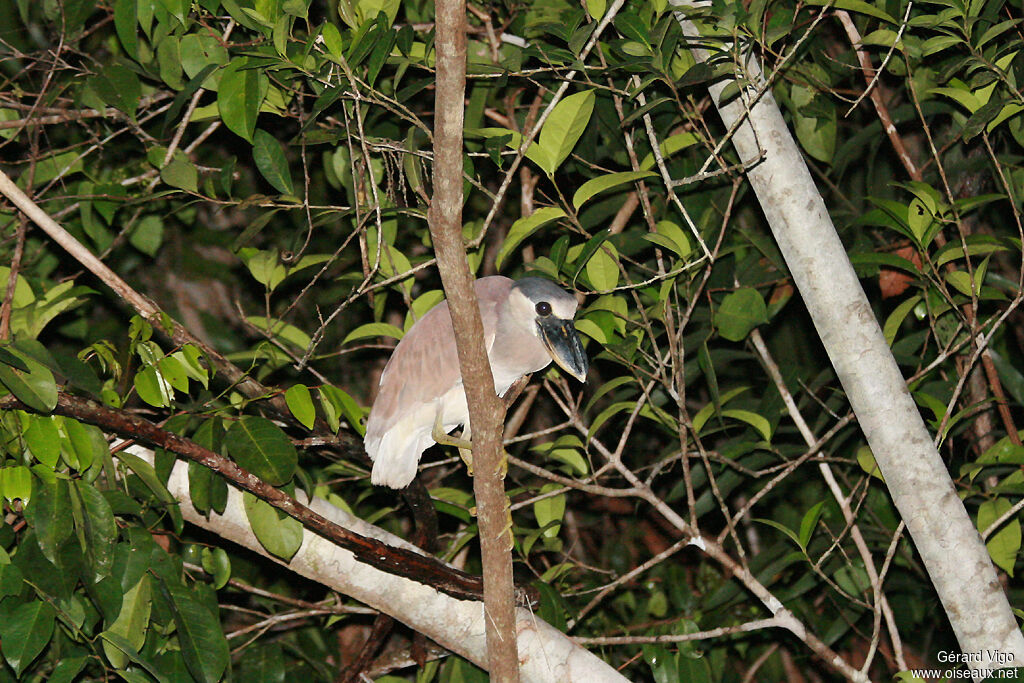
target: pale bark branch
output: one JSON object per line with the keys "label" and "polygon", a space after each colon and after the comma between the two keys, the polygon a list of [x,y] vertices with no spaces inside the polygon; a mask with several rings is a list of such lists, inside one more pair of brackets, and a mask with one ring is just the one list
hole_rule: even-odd
{"label": "pale bark branch", "polygon": [[[338,591],[388,614],[450,650],[482,667],[487,666],[484,607],[481,602],[450,597],[424,584],[379,570],[357,560],[351,553],[306,529],[300,551],[287,563],[269,555],[256,539],[247,520],[240,491],[231,486],[224,514],[213,513],[207,518],[192,507],[188,491],[187,464],[178,462],[166,485],[178,501],[184,520],[264,556],[302,576]],[[625,683],[627,679],[597,657],[527,610],[517,609],[515,626],[519,637],[520,673],[525,683]],[[363,534],[371,534],[388,544],[405,544],[401,539],[351,516],[321,499],[315,498],[307,503],[312,509],[336,523],[353,528]],[[152,460],[152,453],[133,445],[133,453]]]}
{"label": "pale bark branch", "polygon": [[[230,481],[224,513],[202,514],[192,506],[189,490],[187,460],[178,460],[166,484],[186,521],[264,556],[298,574],[344,594],[389,615],[479,666],[487,666],[484,605],[468,593],[456,598],[429,584],[402,575],[411,565],[433,565],[454,576],[462,572],[423,553],[408,542],[354,516],[320,498],[311,499],[300,490],[295,498],[288,497],[220,456],[133,415],[61,393],[56,412],[100,427],[110,434],[140,438],[210,468]],[[526,609],[516,609],[514,626],[520,643],[520,674],[527,683],[558,681],[568,683],[623,683],[627,681],[617,671]],[[255,494],[304,523],[303,541],[296,555],[286,562],[269,554],[254,535],[243,506],[243,489]],[[374,566],[358,547],[350,546],[343,538],[360,539],[358,543],[374,549],[391,568]],[[124,450],[153,464],[153,451],[135,442]],[[25,407],[11,396],[0,398],[0,411]]]}
{"label": "pale bark branch", "polygon": [[[710,93],[727,128],[737,127],[732,139],[740,158],[764,157],[747,173],[772,231],[884,477],[894,501],[905,521],[964,653],[981,653],[973,668],[1024,664],[1024,641],[985,548],[957,493],[909,392],[801,154],[753,56],[748,54],[738,66],[749,85],[741,86],[738,95],[722,104],[723,90],[735,82],[726,78],[710,86]],[[685,14],[707,5],[673,0],[685,36],[699,39],[701,31]],[[709,48],[693,48],[696,59],[704,61],[713,55]],[[1011,655],[1014,661],[1004,663],[992,657]]]}

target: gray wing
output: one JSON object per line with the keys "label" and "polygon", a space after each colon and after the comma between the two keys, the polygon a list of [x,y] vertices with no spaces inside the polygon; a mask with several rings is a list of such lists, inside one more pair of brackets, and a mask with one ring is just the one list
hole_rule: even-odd
{"label": "gray wing", "polygon": [[[380,389],[368,419],[366,439],[368,451],[372,440],[375,445],[401,415],[433,401],[460,383],[461,378],[450,311],[447,302],[442,302],[432,309],[413,325],[396,347],[381,377]],[[501,275],[477,279],[475,287],[480,303],[486,345],[489,349],[493,342],[497,324],[498,304],[506,299],[514,281]]]}

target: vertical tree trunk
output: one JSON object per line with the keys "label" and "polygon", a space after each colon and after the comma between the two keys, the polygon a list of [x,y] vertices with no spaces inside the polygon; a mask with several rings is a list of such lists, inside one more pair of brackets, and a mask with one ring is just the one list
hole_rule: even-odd
{"label": "vertical tree trunk", "polygon": [[500,683],[517,683],[519,679],[515,619],[514,585],[508,529],[508,503],[501,474],[502,434],[505,406],[496,394],[486,351],[479,309],[462,237],[462,205],[463,133],[466,51],[466,21],[464,0],[437,0],[436,5],[436,82],[433,172],[433,196],[428,216],[439,269],[452,317],[472,428],[475,493],[484,578],[484,602],[489,673],[492,681]]}

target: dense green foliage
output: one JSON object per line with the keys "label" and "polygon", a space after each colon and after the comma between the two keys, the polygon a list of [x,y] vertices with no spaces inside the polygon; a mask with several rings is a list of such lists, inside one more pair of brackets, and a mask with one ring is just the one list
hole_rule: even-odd
{"label": "dense green foliage", "polygon": [[[233,459],[272,485],[314,492],[397,534],[409,535],[409,517],[395,493],[370,486],[366,458],[346,441],[305,440],[341,430],[357,437],[391,341],[442,297],[427,231],[433,94],[432,4],[423,0],[199,0],[0,0],[0,159],[3,169],[50,215],[167,314],[287,402],[289,420],[223,379],[196,344],[174,342],[139,316],[41,231],[4,205],[0,261],[18,270],[0,269],[0,385],[30,409],[2,412],[0,464],[0,680],[333,680],[361,643],[369,617],[346,612],[324,589],[184,523],[163,483],[174,456],[159,452],[155,467],[111,447],[100,429],[52,414],[59,389],[138,413]],[[729,570],[687,543],[663,513],[669,507],[722,546],[845,660],[882,679],[957,646],[920,565],[742,173],[747,160],[736,159],[703,87],[713,79],[739,75],[729,52],[707,65],[694,63],[666,0],[631,0],[619,9],[603,0],[481,3],[472,7],[466,118],[465,234],[477,274],[542,274],[586,295],[578,321],[593,368],[583,389],[552,369],[524,395],[533,405],[509,446],[517,578],[542,585],[539,616],[579,637],[634,635],[637,641],[594,650],[632,680],[785,681],[806,670],[827,680],[839,676],[795,636],[774,628],[674,644],[643,644],[643,637],[735,626],[768,616]],[[837,3],[756,0],[714,3],[704,27],[716,37],[758,50],[888,338],[970,513],[982,530],[1024,497],[1024,449],[1011,438],[1024,412],[1020,202],[1024,137],[1020,7],[1004,0],[841,0]],[[421,475],[436,501],[446,560],[468,547],[467,568],[477,571],[470,479],[454,454],[433,450]],[[829,463],[856,516],[899,632],[891,635],[850,530],[817,465]],[[986,538],[1014,605],[1021,605],[1021,528],[1016,513]],[[267,550],[287,560],[297,549],[300,528],[253,500],[246,510]],[[896,131],[892,134],[864,93],[867,79],[839,15],[847,12],[880,76],[873,86]],[[222,509],[227,484],[195,464],[191,467],[192,501],[202,512]],[[426,665],[415,680],[484,680],[467,662],[449,656]],[[572,80],[512,174],[518,149],[567,77]],[[590,605],[595,592],[661,553],[665,556]],[[811,451],[784,403],[791,394],[817,445]],[[979,333],[989,341],[984,359],[975,352]]]}

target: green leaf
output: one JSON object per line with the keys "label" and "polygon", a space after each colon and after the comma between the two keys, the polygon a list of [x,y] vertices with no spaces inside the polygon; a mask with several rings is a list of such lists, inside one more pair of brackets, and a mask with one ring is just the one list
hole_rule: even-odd
{"label": "green leaf", "polygon": [[954,87],[946,87],[932,88],[929,92],[935,94],[943,95],[952,99],[960,104],[970,112],[973,113],[982,107],[984,103],[960,81],[954,78],[951,82]]}
{"label": "green leaf", "polygon": [[239,255],[255,280],[265,286],[269,291],[273,291],[287,276],[287,270],[280,260],[279,253],[275,250],[258,250],[246,247],[239,251]]}
{"label": "green leaf", "polygon": [[206,367],[202,365],[201,360],[203,354],[198,348],[190,344],[184,344],[180,350],[170,354],[169,358],[175,359],[189,378],[198,382],[205,388],[208,386],[209,372]]}
{"label": "green leaf", "polygon": [[619,401],[605,408],[594,418],[588,431],[587,438],[591,439],[610,418],[621,412],[634,409],[636,405],[634,401]]}
{"label": "green leaf", "polygon": [[141,252],[149,256],[154,256],[163,242],[164,228],[163,220],[158,215],[148,215],[140,219],[129,235],[129,243]]}
{"label": "green leaf", "polygon": [[965,44],[964,38],[958,36],[940,35],[931,37],[923,42],[920,48],[923,56],[927,57],[957,45]]}
{"label": "green leaf", "polygon": [[316,414],[309,389],[304,384],[295,384],[287,389],[285,393],[286,403],[290,411],[295,418],[308,429],[312,429],[315,422]]}
{"label": "green leaf", "polygon": [[794,126],[798,140],[805,150],[814,158],[825,163],[830,163],[835,150],[837,130],[837,116],[834,105],[819,94],[815,88],[798,85],[793,85],[790,92],[793,104]]}
{"label": "green leaf", "polygon": [[[20,273],[16,279],[14,287],[14,293],[12,299],[12,307],[15,309],[26,307],[36,300],[35,294],[28,282]],[[11,269],[6,266],[0,266],[0,291],[5,298],[8,290],[8,285]],[[8,352],[5,351],[5,347],[0,346],[0,350],[4,350],[8,355],[0,355],[0,362],[11,364]],[[27,371],[27,368],[21,367],[22,370]]]}
{"label": "green leaf", "polygon": [[229,648],[217,618],[209,609],[192,596],[191,591],[183,585],[160,578],[158,584],[170,604],[181,652],[189,672],[199,683],[216,683],[221,677],[226,669],[229,659]]}
{"label": "green leaf", "polygon": [[297,452],[291,442],[282,430],[267,419],[257,416],[243,416],[229,428],[225,437],[225,443],[233,459],[243,468],[274,486],[280,486],[291,480],[297,465]]}
{"label": "green leaf", "polygon": [[734,342],[743,340],[755,327],[768,321],[766,305],[762,296],[758,290],[751,288],[741,288],[727,295],[723,300],[721,305],[715,313],[715,323],[720,334],[726,339]]}
{"label": "green leaf", "polygon": [[365,426],[361,420],[366,412],[348,393],[337,387],[329,385],[324,385],[319,388],[321,403],[326,413],[330,413],[334,418],[328,420],[335,432],[338,428],[338,417],[343,415],[352,428],[360,435],[365,434]]}
{"label": "green leaf", "polygon": [[5,562],[0,562],[0,599],[19,594],[24,584],[24,575],[20,569],[9,561]]}
{"label": "green leaf", "polygon": [[169,35],[159,41],[156,47],[160,78],[175,91],[184,88],[180,55],[180,41],[177,36]]}
{"label": "green leaf", "polygon": [[[566,505],[566,496],[563,492],[556,495],[545,497],[533,503],[533,511],[539,527],[543,532],[544,537],[557,538],[561,522],[564,516]],[[541,495],[564,488],[561,484],[549,483],[542,486],[540,491]]]}
{"label": "green leaf", "polygon": [[93,571],[93,581],[97,580],[108,574],[113,562],[113,553],[118,532],[112,511],[109,504],[102,494],[93,486],[81,480],[76,480],[70,489],[75,527],[82,550]]}
{"label": "green leaf", "polygon": [[262,70],[255,68],[248,68],[249,62],[248,58],[236,58],[223,70],[217,96],[218,109],[221,117],[228,129],[252,143],[260,108],[269,88],[269,79]]}
{"label": "green leaf", "polygon": [[577,448],[567,448],[555,447],[546,452],[545,456],[550,459],[561,463],[567,467],[567,471],[574,476],[585,476],[589,471],[589,466],[581,451]]}
{"label": "green leaf", "polygon": [[261,129],[257,129],[253,136],[253,157],[260,174],[276,189],[280,192],[290,196],[295,194],[293,185],[283,147],[277,139],[269,133]]}
{"label": "green leaf", "polygon": [[217,476],[208,468],[191,460],[188,464],[188,487],[189,497],[194,508],[201,514],[208,517],[212,506],[210,493],[211,487]]}
{"label": "green leaf", "polygon": [[685,680],[692,681],[689,677],[681,678],[678,669],[679,654],[671,653],[666,646],[659,644],[644,644],[641,649],[645,661],[650,667],[654,683],[674,683]]}
{"label": "green leaf", "polygon": [[362,339],[379,337],[383,336],[400,340],[404,335],[403,331],[394,325],[387,323],[381,323],[375,322],[361,325],[354,329],[347,335],[342,342],[343,346],[349,342]]}
{"label": "green leaf", "polygon": [[650,47],[650,33],[646,24],[637,13],[628,10],[619,13],[614,20],[614,25],[626,38],[643,44]]}
{"label": "green leaf", "polygon": [[67,657],[62,659],[53,670],[48,679],[48,683],[72,683],[84,667],[90,658],[82,655],[77,657]]}
{"label": "green leaf", "polygon": [[267,318],[263,316],[251,316],[246,318],[246,321],[258,328],[267,332],[272,338],[290,343],[301,350],[307,349],[313,341],[308,334],[296,327],[274,318]]}
{"label": "green leaf", "polygon": [[164,182],[173,187],[189,192],[196,193],[198,190],[198,172],[195,166],[187,159],[176,156],[166,165],[160,171],[161,178]]}
{"label": "green leaf", "polygon": [[253,531],[259,541],[269,553],[286,561],[290,560],[301,546],[303,538],[303,528],[300,522],[279,512],[267,503],[246,492],[243,497],[245,511]]}
{"label": "green leaf", "polygon": [[927,231],[934,221],[933,210],[924,203],[919,197],[914,197],[907,206],[907,224],[912,233],[919,243],[923,243],[923,238]]}
{"label": "green leaf", "polygon": [[[386,29],[383,33],[376,41],[367,64],[367,70],[366,81],[368,85],[372,87],[387,59],[392,52],[397,39],[398,32],[394,29]],[[396,1],[395,6],[399,4]]]}
{"label": "green leaf", "polygon": [[217,547],[211,548],[207,547],[202,549],[202,565],[205,571],[213,577],[214,581],[214,588],[218,590],[227,585],[231,575],[231,565],[229,555],[221,548]]}
{"label": "green leaf", "polygon": [[856,457],[858,464],[864,472],[877,478],[884,483],[884,478],[875,460],[872,452],[868,446],[863,446],[858,449]]}
{"label": "green leaf", "polygon": [[[123,653],[126,660],[138,664],[159,683],[171,683],[171,679],[163,673],[163,668],[154,661],[138,652],[126,638],[108,630],[99,634],[102,639],[105,650],[108,644]],[[150,679],[139,672],[129,669],[118,671],[120,676],[129,683],[149,683]]]}
{"label": "green leaf", "polygon": [[183,393],[188,393],[188,375],[182,363],[177,360],[174,356],[169,355],[160,359],[157,364],[160,373],[169,384],[175,389]]}
{"label": "green leaf", "polygon": [[[698,417],[707,410],[706,419],[713,413],[717,413],[721,411],[723,403],[738,392],[728,391],[724,398],[721,393],[716,371],[707,344],[707,338],[704,338],[698,348],[697,353],[698,366],[704,374],[712,401],[698,413]],[[694,421],[695,428],[699,433],[699,428],[696,427],[696,417]]]}
{"label": "green leaf", "polygon": [[982,263],[975,266],[973,274],[969,273],[965,270],[956,270],[946,273],[945,277],[946,281],[961,293],[967,296],[976,295],[980,294],[982,285],[987,269],[988,258],[986,258]]}
{"label": "green leaf", "polygon": [[[659,144],[659,150],[663,158],[666,159],[676,152],[694,145],[698,143],[702,139],[700,135],[692,132],[684,132],[669,137]],[[645,170],[652,169],[656,165],[657,161],[653,153],[648,153],[640,164],[640,169]]]}
{"label": "green leaf", "polygon": [[803,547],[800,539],[797,534],[783,524],[770,519],[760,518],[754,518],[752,521],[765,524],[774,528],[780,531],[793,541],[799,546]]}
{"label": "green leaf", "polygon": [[802,519],[799,534],[799,542],[802,549],[806,550],[812,536],[822,513],[824,501],[820,501],[809,509]]}
{"label": "green leaf", "polygon": [[[200,33],[188,33],[181,39],[179,48],[181,65],[190,80],[194,78],[210,66],[225,66],[229,60],[229,55],[227,49],[217,37],[206,31]],[[214,91],[218,90],[221,75],[219,69],[213,68],[201,83],[202,87]]]}
{"label": "green leaf", "polygon": [[[971,256],[986,256],[995,252],[1008,250],[1008,246],[997,239],[987,235],[966,235],[967,254]],[[959,241],[951,241],[935,252],[931,259],[937,267],[964,257],[964,247]]]}
{"label": "green leaf", "polygon": [[897,333],[899,329],[906,317],[923,298],[920,296],[913,296],[908,299],[897,306],[887,318],[885,322],[883,332],[888,345],[891,347],[894,342]]}
{"label": "green leaf", "polygon": [[107,104],[126,114],[134,120],[142,92],[141,83],[135,72],[120,64],[114,63],[106,66],[91,82],[98,95]]}
{"label": "green leaf", "polygon": [[29,368],[28,373],[4,363],[0,363],[0,383],[19,400],[34,411],[50,413],[57,405],[58,391],[52,372],[38,361],[19,350],[7,345],[4,349],[19,360],[21,365]]}
{"label": "green leaf", "polygon": [[619,277],[619,263],[617,250],[610,242],[605,241],[594,252],[591,257],[586,263],[586,269],[587,277],[595,290],[601,291],[612,290],[618,285]]}
{"label": "green leaf", "polygon": [[750,387],[737,387],[720,396],[717,401],[707,404],[697,412],[692,419],[693,430],[700,435],[703,427],[710,418],[720,411],[722,406],[738,395],[748,390]]}
{"label": "green leaf", "polygon": [[13,609],[4,619],[0,619],[0,640],[3,644],[2,652],[5,659],[14,671],[15,675],[20,677],[22,673],[49,642],[52,636],[55,624],[56,610],[47,602],[37,599]]}
{"label": "green leaf", "polygon": [[23,505],[30,502],[32,495],[32,481],[31,472],[28,467],[17,465],[0,468],[0,496],[10,502],[19,499]]}
{"label": "green leaf", "polygon": [[44,556],[52,562],[55,562],[59,546],[73,533],[68,485],[66,481],[58,479],[54,484],[42,482],[36,488],[30,505],[25,508],[26,521],[35,531],[39,546]]}
{"label": "green leaf", "polygon": [[[150,576],[146,573],[132,588],[123,595],[120,611],[116,619],[100,636],[104,637],[114,634],[123,638],[137,652],[141,650],[145,642],[152,605],[152,592]],[[102,642],[104,652],[111,664],[118,669],[124,669],[130,661],[125,652],[111,644],[107,639]]]}
{"label": "green leaf", "polygon": [[169,407],[173,396],[173,389],[169,383],[162,375],[155,366],[148,366],[134,376],[133,384],[140,399],[155,407]]}
{"label": "green leaf", "polygon": [[[621,125],[624,129],[631,126],[633,122],[651,113],[655,109],[666,103],[674,103],[674,99],[667,97],[658,97],[649,100],[647,103],[638,108],[631,111],[622,121]],[[642,57],[650,57],[652,51],[650,45],[635,43],[622,44],[621,49],[633,56]],[[643,168],[641,164],[641,170],[648,170],[648,168]]]}
{"label": "green leaf", "polygon": [[575,328],[580,332],[590,337],[602,345],[608,344],[608,337],[602,328],[590,319],[583,318],[575,320]]}
{"label": "green leaf", "polygon": [[734,409],[726,409],[721,412],[723,417],[729,417],[747,423],[759,433],[765,441],[770,441],[771,437],[771,427],[769,421],[761,415],[746,410]]}
{"label": "green leaf", "polygon": [[114,20],[116,32],[126,53],[134,59],[138,60],[138,21],[137,12],[138,0],[116,0],[114,7]]}
{"label": "green leaf", "polygon": [[496,268],[500,270],[505,260],[520,244],[524,240],[545,224],[549,222],[565,216],[565,211],[557,207],[542,207],[529,216],[520,218],[513,223],[496,257]]}
{"label": "green leaf", "polygon": [[862,14],[880,19],[896,26],[899,22],[886,12],[863,0],[836,0],[833,4],[832,0],[810,0],[807,4],[817,6],[833,6],[837,9],[841,9],[856,13]]}
{"label": "green leaf", "polygon": [[586,182],[574,193],[572,201],[574,208],[578,211],[581,206],[594,196],[609,189],[640,179],[657,175],[649,171],[631,171],[629,172],[618,172],[592,179]]}
{"label": "green leaf", "polygon": [[537,140],[538,154],[531,157],[550,177],[570,154],[588,125],[594,107],[595,99],[594,91],[588,90],[566,97],[556,105],[545,123]]}
{"label": "green leaf", "polygon": [[166,505],[176,504],[176,499],[161,481],[152,465],[138,456],[125,450],[116,451],[116,457],[134,473],[154,494],[159,501]]}
{"label": "green leaf", "polygon": [[37,187],[59,177],[63,178],[82,171],[84,166],[80,153],[72,151],[46,156],[39,160],[36,165],[36,170],[33,180],[33,187]]}
{"label": "green leaf", "polygon": [[686,260],[692,252],[692,248],[686,234],[678,225],[671,221],[663,220],[656,224],[657,233],[647,233],[643,235],[645,239],[668,249],[676,253],[681,259]]}
{"label": "green leaf", "polygon": [[[1014,577],[1014,567],[1022,542],[1022,531],[1020,522],[1017,517],[1012,517],[988,538],[986,546],[993,562],[1007,573],[1010,577]],[[979,506],[977,517],[977,527],[980,532],[985,530],[995,521],[1012,507],[1012,501],[1001,497],[986,501]]]}
{"label": "green leaf", "polygon": [[994,349],[990,349],[989,351],[1000,377],[1003,382],[1005,387],[1018,403],[1024,404],[1024,373],[1022,373],[1015,363],[1009,361]]}
{"label": "green leaf", "polygon": [[323,25],[321,34],[323,37],[325,45],[329,54],[335,58],[340,59],[344,56],[345,50],[345,46],[340,33],[336,26],[328,20]]}

